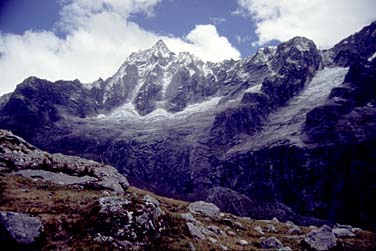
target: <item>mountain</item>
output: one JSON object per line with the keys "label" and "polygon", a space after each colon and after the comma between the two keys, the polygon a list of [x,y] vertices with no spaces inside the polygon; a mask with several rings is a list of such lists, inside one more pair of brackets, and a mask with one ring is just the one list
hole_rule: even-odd
{"label": "mountain", "polygon": [[275,47],[265,47],[250,57],[236,61],[230,60],[219,63],[204,62],[188,53],[173,54],[161,40],[150,49],[131,54],[115,74],[107,80],[100,79],[91,84],[82,84],[78,80],[52,82],[32,77],[19,84],[14,92],[0,99],[0,128],[8,129],[44,150],[83,157],[113,165],[134,185],[151,190],[159,194],[187,200],[203,200],[214,203],[224,211],[259,219],[278,217],[281,221],[291,220],[301,225],[309,225],[319,222],[339,222],[376,230],[375,185],[375,120],[375,66],[376,22],[327,50],[321,52],[311,39],[296,37]]}
{"label": "mountain", "polygon": [[8,250],[187,250],[254,250],[258,249],[287,250],[304,250],[309,247],[318,250],[333,248],[337,250],[372,250],[376,245],[376,234],[346,225],[337,224],[333,226],[323,225],[305,227],[296,225],[292,222],[281,222],[276,218],[258,221],[221,212],[214,204],[201,201],[191,203],[158,196],[149,192],[129,186],[126,178],[116,171],[113,167],[85,159],[59,154],[52,154],[42,151],[8,131],[0,130],[0,242],[3,249]]}

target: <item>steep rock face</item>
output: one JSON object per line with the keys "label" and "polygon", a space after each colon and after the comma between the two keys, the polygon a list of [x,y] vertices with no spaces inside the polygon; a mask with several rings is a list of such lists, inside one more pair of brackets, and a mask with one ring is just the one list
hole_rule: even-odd
{"label": "steep rock face", "polygon": [[342,66],[348,66],[352,64],[352,62],[356,61],[360,59],[372,61],[372,60],[376,55],[376,21],[367,26],[360,31],[344,39],[337,44],[330,50],[330,54],[336,64]]}
{"label": "steep rock face", "polygon": [[214,94],[219,89],[215,85],[215,79],[211,68],[208,63],[203,62],[189,53],[180,53],[176,55],[169,50],[163,41],[158,41],[151,49],[131,54],[115,75],[106,81],[104,87],[104,106],[109,110],[115,107],[128,103],[132,104],[139,115],[144,116],[158,108],[162,108],[171,112],[177,112],[182,110],[189,104],[204,100],[205,98]]}
{"label": "steep rock face", "polygon": [[217,115],[213,124],[211,131],[211,136],[214,142],[223,145],[229,143],[233,137],[241,133],[253,134],[257,131],[271,111],[283,105],[292,97],[301,91],[307,83],[309,83],[316,72],[321,66],[321,56],[313,42],[305,38],[297,37],[278,46],[275,54],[269,63],[270,67],[274,73],[263,80],[261,89],[262,93],[244,93],[242,100],[241,105],[224,111]]}
{"label": "steep rock face", "polygon": [[96,101],[92,96],[89,91],[82,86],[79,81],[58,81],[54,83],[34,77],[30,77],[20,84],[12,94],[8,98],[7,102],[3,105],[1,122],[2,128],[12,129],[15,132],[30,138],[34,131],[40,128],[58,121],[62,119],[66,116],[70,116],[83,118],[97,113],[98,106]]}
{"label": "steep rock face", "polygon": [[323,106],[317,107],[307,114],[305,130],[310,139],[322,143],[353,143],[375,138],[376,109],[374,105],[376,97],[376,59],[371,62],[363,60],[355,62],[350,68],[343,85],[332,90],[329,101]]}
{"label": "steep rock face", "polygon": [[312,78],[315,74],[317,70],[321,68],[321,56],[312,40],[300,37],[296,37],[278,46],[275,58],[271,63],[276,74],[265,79],[262,85],[262,91],[271,97],[272,105],[276,107],[283,105],[292,97],[302,90],[307,83],[309,83]]}

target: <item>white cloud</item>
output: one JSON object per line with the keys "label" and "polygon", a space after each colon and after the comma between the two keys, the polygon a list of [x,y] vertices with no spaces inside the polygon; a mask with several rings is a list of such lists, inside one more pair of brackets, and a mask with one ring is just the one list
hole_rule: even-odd
{"label": "white cloud", "polygon": [[188,51],[206,61],[212,61],[216,62],[231,58],[238,59],[240,55],[239,51],[231,45],[227,38],[219,35],[215,26],[210,24],[205,25],[197,25],[184,39],[170,38],[165,38],[167,45],[171,50],[175,52]]}
{"label": "white cloud", "polygon": [[256,33],[259,38],[257,44],[261,45],[274,40],[285,41],[295,36],[304,36],[314,40],[321,48],[329,48],[347,36],[359,30],[376,19],[376,0],[276,0],[238,0],[239,9],[235,12],[238,14],[247,15],[252,17],[256,23]]}
{"label": "white cloud", "polygon": [[226,18],[218,17],[211,17],[210,20],[211,23],[215,25],[220,25],[226,22],[227,21]]}
{"label": "white cloud", "polygon": [[90,82],[100,77],[107,78],[114,73],[130,53],[143,49],[150,48],[158,39],[164,39],[171,50],[176,52],[188,51],[205,60],[216,61],[232,58],[238,58],[240,54],[229,42],[226,38],[219,35],[214,25],[197,25],[185,38],[169,37],[163,36],[143,29],[135,23],[128,20],[129,16],[135,13],[144,13],[149,16],[153,16],[153,7],[162,0],[99,0],[95,1],[89,0],[64,0],[59,28],[64,30],[67,34],[65,38],[61,38],[51,31],[26,31],[23,35],[7,34],[0,34],[0,70],[1,74],[0,87],[0,95],[14,90],[15,86],[29,76],[36,76],[54,81],[60,79],[79,79],[83,82]]}

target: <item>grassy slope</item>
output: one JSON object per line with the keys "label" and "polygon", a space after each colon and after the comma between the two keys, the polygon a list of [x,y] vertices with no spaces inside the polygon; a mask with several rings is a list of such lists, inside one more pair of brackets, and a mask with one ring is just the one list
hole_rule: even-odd
{"label": "grassy slope", "polygon": [[[58,185],[34,180],[10,174],[0,172],[0,210],[6,210],[27,213],[41,217],[45,228],[44,234],[37,245],[43,250],[114,250],[114,246],[103,244],[97,244],[93,239],[92,233],[101,225],[97,224],[99,207],[97,200],[103,196],[103,190],[96,190]],[[164,232],[162,237],[152,244],[149,248],[157,250],[190,250],[190,243],[193,243],[197,250],[221,250],[219,244],[223,244],[231,250],[257,250],[259,246],[259,238],[263,237],[254,230],[255,226],[266,227],[269,223],[262,221],[258,221],[247,218],[236,217],[227,213],[225,217],[241,223],[245,229],[236,228],[232,225],[231,230],[236,232],[236,237],[220,237],[217,243],[213,244],[206,241],[199,241],[192,238],[180,214],[186,212],[188,203],[155,195],[147,191],[138,189],[131,186],[124,195],[127,199],[141,203],[142,195],[149,194],[161,201],[161,207],[166,213],[166,220],[168,227]],[[357,237],[341,240],[342,246],[354,248],[340,250],[376,250],[376,234],[365,231],[357,233]],[[286,238],[289,227],[282,223],[273,223],[277,231],[276,233],[265,233],[266,237],[275,236],[281,240],[285,246],[289,246],[294,250],[300,250],[299,240]],[[221,220],[216,220],[195,216],[199,220],[206,225],[217,225],[222,231],[230,228]],[[247,240],[251,245],[243,247],[236,243],[241,239]],[[303,233],[308,233],[311,229],[302,227]]]}

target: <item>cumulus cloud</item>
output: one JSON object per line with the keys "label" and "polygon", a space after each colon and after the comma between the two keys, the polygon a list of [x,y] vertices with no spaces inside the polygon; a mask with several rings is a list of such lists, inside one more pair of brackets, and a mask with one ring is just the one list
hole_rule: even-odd
{"label": "cumulus cloud", "polygon": [[347,36],[355,32],[376,19],[376,0],[281,0],[238,0],[239,9],[234,13],[245,15],[252,17],[256,24],[256,33],[259,39],[255,45],[262,45],[273,40],[285,41],[295,36],[305,36],[313,40],[322,48],[329,48]]}
{"label": "cumulus cloud", "polygon": [[151,47],[158,39],[164,39],[169,48],[175,52],[188,51],[208,61],[220,61],[226,59],[240,57],[240,53],[234,48],[226,38],[219,35],[214,25],[198,25],[185,37],[181,38],[164,36],[145,30],[137,24],[128,20],[131,14],[144,13],[148,16],[154,16],[154,7],[162,0],[63,0],[62,5],[61,18],[57,24],[59,29],[66,31],[66,36],[62,38],[58,36],[52,31],[26,31],[23,35],[7,34],[0,34],[0,70],[1,74],[0,87],[0,95],[14,90],[15,86],[28,76],[36,76],[54,81],[60,79],[78,79],[84,82],[89,82],[99,78],[107,78],[113,74],[130,53]]}
{"label": "cumulus cloud", "polygon": [[188,51],[206,61],[212,61],[216,62],[232,58],[236,59],[240,57],[239,51],[231,45],[227,38],[219,35],[217,30],[215,26],[210,24],[205,25],[198,25],[183,39],[169,38],[165,38],[167,45],[171,50],[175,52]]}

